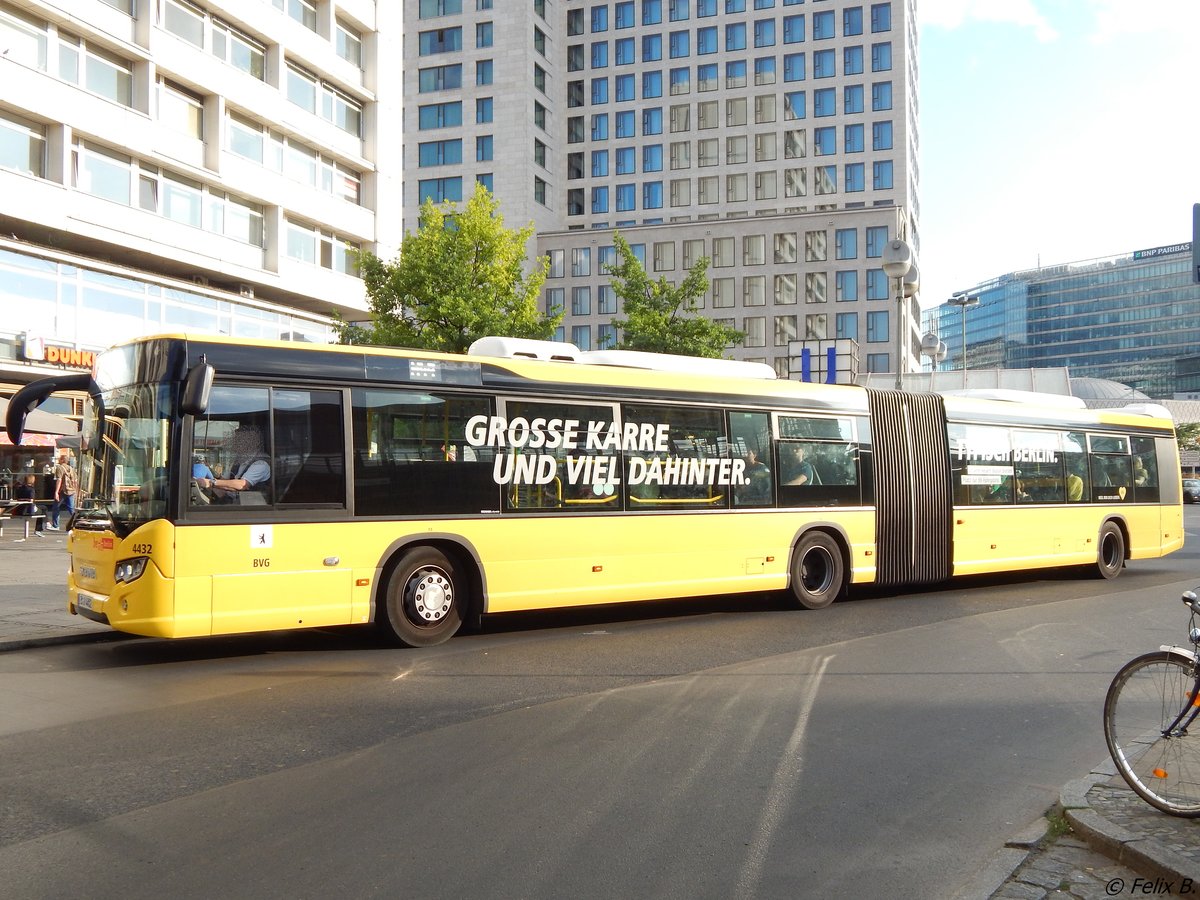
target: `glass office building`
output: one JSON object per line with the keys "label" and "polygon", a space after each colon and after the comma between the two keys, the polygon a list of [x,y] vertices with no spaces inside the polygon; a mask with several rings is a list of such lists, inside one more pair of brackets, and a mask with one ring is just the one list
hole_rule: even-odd
{"label": "glass office building", "polygon": [[[495,192],[508,222],[535,224],[537,235],[529,251],[551,258],[543,303],[566,312],[559,337],[589,349],[611,346],[617,336],[611,322],[620,312],[606,273],[616,229],[635,247],[651,275],[679,282],[701,256],[712,260],[702,312],[746,332],[746,343],[729,355],[773,364],[786,376],[789,339],[851,337],[863,344],[863,362],[876,371],[894,371],[897,341],[894,296],[880,265],[883,243],[900,236],[919,251],[916,21],[913,0],[820,0],[630,0],[497,3],[487,0],[421,0],[407,13],[405,48],[417,64],[406,73],[406,169],[405,216],[411,228],[423,199],[460,201],[481,181]],[[917,345],[916,322],[903,322],[910,368]]]}
{"label": "glass office building", "polygon": [[979,299],[979,306],[960,308],[947,303],[925,312],[925,328],[936,332],[949,350],[938,370],[963,369],[964,353],[962,331],[965,316],[967,369],[1068,367],[1071,376],[1114,380],[1156,399],[1171,399],[1177,391],[1177,361],[1194,355],[1200,339],[1200,286],[1191,279],[1191,243],[1144,249],[1125,255],[1009,273],[976,286],[967,293]]}

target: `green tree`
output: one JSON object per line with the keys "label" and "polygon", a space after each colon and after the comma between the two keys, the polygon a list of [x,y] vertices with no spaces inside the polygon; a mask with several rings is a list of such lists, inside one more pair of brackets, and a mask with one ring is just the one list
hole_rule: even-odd
{"label": "green tree", "polygon": [[663,277],[653,281],[620,233],[613,233],[617,260],[611,271],[613,292],[622,300],[624,319],[612,322],[621,332],[620,349],[657,352],[719,359],[728,345],[741,343],[745,337],[744,333],[699,315],[699,301],[707,288],[708,257],[701,258],[689,270],[684,280],[677,287]]}
{"label": "green tree", "polygon": [[372,321],[367,327],[343,323],[337,329],[341,343],[360,343],[462,352],[477,338],[489,335],[549,339],[561,320],[561,311],[551,317],[539,312],[538,299],[548,271],[548,258],[538,257],[531,272],[525,274],[525,246],[533,232],[533,223],[517,231],[505,228],[495,198],[480,184],[460,212],[449,202],[438,205],[428,198],[420,209],[419,230],[405,234],[398,258],[387,263],[367,251],[359,255],[358,264],[367,292]]}
{"label": "green tree", "polygon": [[1196,450],[1200,449],[1200,423],[1183,423],[1176,426],[1177,441],[1178,445],[1181,450]]}

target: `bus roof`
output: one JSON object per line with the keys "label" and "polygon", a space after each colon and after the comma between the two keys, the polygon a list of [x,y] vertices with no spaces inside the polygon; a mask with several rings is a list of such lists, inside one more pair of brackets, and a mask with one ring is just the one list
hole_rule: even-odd
{"label": "bus roof", "polygon": [[[228,347],[229,353],[209,360],[221,370],[312,378],[322,376],[314,355],[328,356],[330,364],[325,374],[332,380],[387,381],[388,360],[427,360],[458,364],[455,368],[478,366],[476,381],[445,381],[449,385],[502,391],[513,386],[513,379],[562,391],[576,388],[585,393],[604,388],[624,388],[643,397],[692,394],[708,398],[745,397],[749,403],[781,403],[852,414],[867,412],[867,388],[855,385],[822,384],[775,378],[772,368],[763,364],[622,351],[582,351],[570,344],[491,337],[473,348],[475,355],[369,345],[329,345],[196,334],[180,333],[137,337],[128,344],[175,340],[186,345],[190,365],[202,354]],[[987,390],[945,393],[945,406],[951,420],[1026,419],[1032,424],[1173,429],[1172,418],[1166,408],[1153,404],[1107,410],[1083,409],[1074,398],[1008,390],[1002,398]],[[257,351],[268,348],[282,353],[276,362]],[[505,349],[526,351],[503,357],[498,352]],[[428,388],[439,382],[420,379]],[[238,353],[238,347],[255,351]]]}

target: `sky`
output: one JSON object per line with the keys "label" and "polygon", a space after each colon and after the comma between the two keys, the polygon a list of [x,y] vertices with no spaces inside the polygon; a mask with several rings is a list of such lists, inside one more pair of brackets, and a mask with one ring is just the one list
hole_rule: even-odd
{"label": "sky", "polygon": [[1121,254],[1192,240],[1192,205],[1200,200],[1200,0],[918,0],[919,32],[920,306],[936,306],[957,292],[1012,271]]}

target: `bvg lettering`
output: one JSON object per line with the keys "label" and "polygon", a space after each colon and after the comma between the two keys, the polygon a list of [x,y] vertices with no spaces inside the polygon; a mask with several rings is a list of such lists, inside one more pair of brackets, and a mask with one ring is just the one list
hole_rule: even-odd
{"label": "bvg lettering", "polygon": [[253,568],[267,568],[270,566],[270,562],[269,558],[254,558],[253,561]]}

